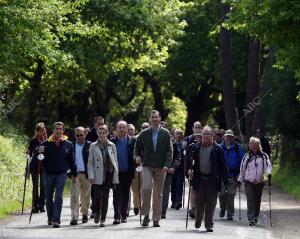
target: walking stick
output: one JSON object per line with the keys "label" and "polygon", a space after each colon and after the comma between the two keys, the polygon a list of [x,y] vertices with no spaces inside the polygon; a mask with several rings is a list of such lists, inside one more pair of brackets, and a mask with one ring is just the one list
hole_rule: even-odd
{"label": "walking stick", "polygon": [[186,164],[186,151],[184,148],[183,152],[184,156],[184,170],[183,175],[184,173],[183,178],[183,195],[182,193],[183,197],[183,209],[185,206],[185,178]]}
{"label": "walking stick", "polygon": [[240,183],[239,186],[239,220],[241,220],[241,194]]}
{"label": "walking stick", "polygon": [[187,207],[186,220],[186,228],[187,230],[188,223],[188,219],[189,211],[190,203],[191,189],[191,176],[189,176],[189,181],[188,179],[189,184],[188,197]]}
{"label": "walking stick", "polygon": [[139,195],[138,193],[139,197],[139,215],[140,225],[142,224],[141,211],[141,189],[140,176],[142,171],[142,167],[140,166],[139,165],[136,169],[136,170],[138,173],[138,189]]}
{"label": "walking stick", "polygon": [[41,164],[44,158],[44,155],[43,154],[39,154],[37,158],[38,158],[38,165],[37,176],[35,185],[33,185],[34,189],[33,194],[31,210],[29,220],[29,224],[30,224],[32,216],[34,203],[37,195],[39,182],[39,178],[40,172]]}
{"label": "walking stick", "polygon": [[270,218],[270,225],[272,228],[272,217],[271,202],[271,181],[269,178],[268,182],[269,186],[269,204]]}
{"label": "walking stick", "polygon": [[26,166],[25,170],[24,187],[23,192],[22,207],[21,214],[23,214],[24,208],[25,198],[26,188],[27,180],[27,176],[29,169],[29,165],[31,158],[29,154],[27,154],[25,155],[26,161]]}

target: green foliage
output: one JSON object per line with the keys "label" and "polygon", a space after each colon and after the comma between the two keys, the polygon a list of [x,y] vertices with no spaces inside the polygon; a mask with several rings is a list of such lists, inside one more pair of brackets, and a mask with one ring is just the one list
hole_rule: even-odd
{"label": "green foliage", "polygon": [[[0,206],[0,216],[4,215],[12,210],[21,209],[22,203],[24,180],[24,173],[26,165],[26,160],[24,154],[26,147],[26,142],[27,138],[20,136],[16,130],[11,126],[7,123],[1,122],[1,127],[2,131],[0,137],[0,199],[1,197]],[[27,206],[31,197],[31,184],[29,179],[27,186],[26,202]]]}
{"label": "green foliage", "polygon": [[284,191],[295,197],[295,198],[299,200],[300,198],[300,187],[299,183],[300,179],[300,168],[290,167],[281,168],[277,165],[273,166],[273,180],[278,187]]}
{"label": "green foliage", "polygon": [[166,103],[167,108],[171,111],[170,112],[167,117],[166,122],[168,123],[168,127],[169,129],[174,128],[178,128],[183,130],[184,131],[185,131],[185,127],[187,114],[187,110],[185,105],[183,101],[177,97],[173,96],[171,100]]}

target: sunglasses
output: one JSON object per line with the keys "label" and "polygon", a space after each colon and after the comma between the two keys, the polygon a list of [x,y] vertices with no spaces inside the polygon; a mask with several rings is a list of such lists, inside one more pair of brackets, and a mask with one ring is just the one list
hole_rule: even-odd
{"label": "sunglasses", "polygon": [[79,135],[76,135],[76,137],[83,137],[85,135],[81,134],[77,134]]}

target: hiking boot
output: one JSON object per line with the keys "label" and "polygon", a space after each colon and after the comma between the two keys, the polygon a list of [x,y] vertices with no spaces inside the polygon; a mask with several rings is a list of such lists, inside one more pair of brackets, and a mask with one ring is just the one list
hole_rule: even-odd
{"label": "hiking boot", "polygon": [[139,214],[139,208],[134,208],[134,214],[137,215]]}
{"label": "hiking boot", "polygon": [[162,214],[161,217],[161,219],[166,219],[166,214]]}
{"label": "hiking boot", "polygon": [[121,223],[127,223],[127,218],[125,217],[121,219]]}
{"label": "hiking boot", "polygon": [[171,205],[171,208],[175,208],[175,204],[173,202]]}
{"label": "hiking boot", "polygon": [[213,232],[213,229],[211,228],[206,228],[206,231],[209,232]]}
{"label": "hiking boot", "polygon": [[120,224],[120,219],[114,219],[113,224],[115,225]]}
{"label": "hiking boot", "polygon": [[39,208],[34,207],[32,210],[32,213],[39,213]]}
{"label": "hiking boot", "polygon": [[40,207],[42,208],[39,208],[39,210],[41,213],[45,212],[45,211],[44,207]]}
{"label": "hiking boot", "polygon": [[50,227],[51,226],[53,225],[53,221],[48,219],[47,223]]}
{"label": "hiking boot", "polygon": [[222,209],[221,211],[220,209],[219,216],[219,217],[223,218],[225,215],[226,209]]}
{"label": "hiking boot", "polygon": [[91,212],[90,217],[90,219],[93,219],[95,214],[93,213],[95,212]]}
{"label": "hiking boot", "polygon": [[175,209],[178,210],[182,207],[182,203],[180,202],[175,204]]}
{"label": "hiking boot", "polygon": [[77,225],[78,223],[78,221],[76,220],[71,220],[70,225]]}
{"label": "hiking boot", "polygon": [[88,216],[87,215],[83,215],[82,218],[82,223],[87,223],[88,221]]}
{"label": "hiking boot", "polygon": [[159,222],[157,221],[153,221],[153,227],[160,227]]}
{"label": "hiking boot", "polygon": [[233,221],[233,217],[232,216],[228,216],[227,214],[227,220],[229,221]]}
{"label": "hiking boot", "polygon": [[142,223],[142,226],[147,227],[145,226],[149,226],[150,218],[149,220],[149,215],[145,215]]}

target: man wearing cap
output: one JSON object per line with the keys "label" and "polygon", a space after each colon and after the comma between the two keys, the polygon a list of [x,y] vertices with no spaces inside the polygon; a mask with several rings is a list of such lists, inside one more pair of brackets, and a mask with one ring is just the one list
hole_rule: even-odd
{"label": "man wearing cap", "polygon": [[233,220],[234,212],[234,200],[236,193],[236,189],[238,184],[237,179],[239,175],[240,166],[242,159],[244,155],[244,151],[241,146],[241,145],[234,141],[234,134],[232,130],[226,130],[224,135],[225,139],[221,146],[223,150],[226,166],[229,171],[227,176],[228,178],[228,187],[222,186],[222,190],[219,194],[220,211],[219,216],[224,217],[227,210],[227,220]]}

